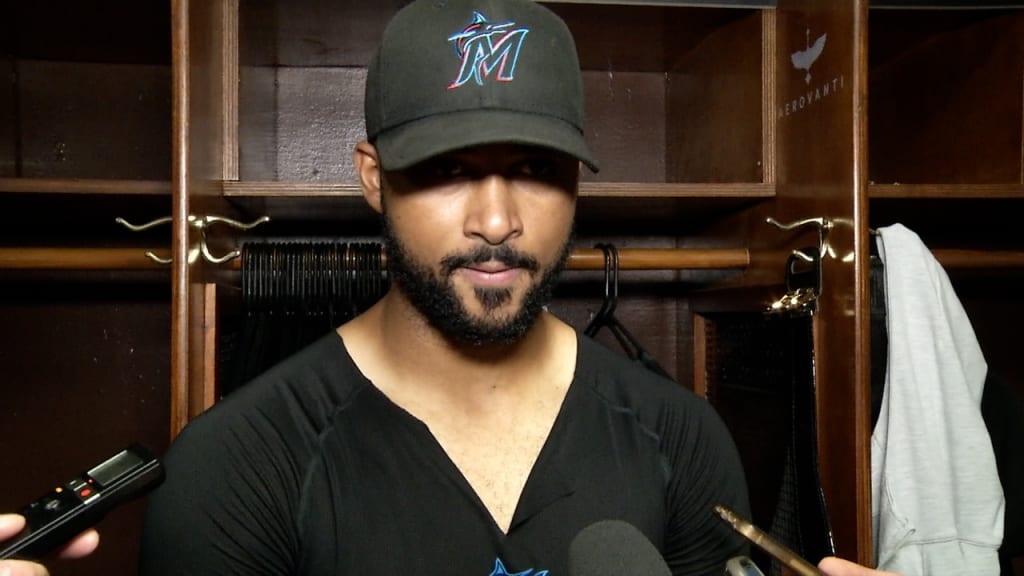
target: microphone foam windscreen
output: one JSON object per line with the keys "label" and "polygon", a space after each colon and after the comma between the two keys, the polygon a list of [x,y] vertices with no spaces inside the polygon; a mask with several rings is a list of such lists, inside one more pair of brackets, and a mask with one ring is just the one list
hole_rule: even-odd
{"label": "microphone foam windscreen", "polygon": [[587,526],[574,538],[569,548],[568,568],[570,576],[671,576],[671,572],[660,553],[646,536],[635,527],[628,523],[620,520],[603,520]]}

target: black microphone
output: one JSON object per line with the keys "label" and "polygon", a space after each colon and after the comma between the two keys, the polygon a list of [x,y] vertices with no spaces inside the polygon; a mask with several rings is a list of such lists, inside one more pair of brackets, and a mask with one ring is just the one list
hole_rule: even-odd
{"label": "black microphone", "polygon": [[570,576],[671,576],[671,572],[660,553],[646,536],[631,524],[620,520],[603,520],[588,526],[579,532],[569,546],[568,571]]}

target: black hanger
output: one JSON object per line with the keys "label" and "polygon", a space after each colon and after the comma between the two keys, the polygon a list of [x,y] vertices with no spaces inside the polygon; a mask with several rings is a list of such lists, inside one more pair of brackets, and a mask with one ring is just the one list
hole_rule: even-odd
{"label": "black hanger", "polygon": [[[594,247],[601,249],[604,255],[604,265],[605,281],[604,298],[600,308],[584,330],[584,334],[591,337],[595,336],[602,326],[606,323],[606,319],[608,315],[609,309],[614,310],[612,299],[611,274],[611,262],[609,252],[605,244],[599,244]],[[614,296],[617,305],[617,292]]]}
{"label": "black hanger", "polygon": [[604,254],[605,262],[605,298],[600,309],[583,332],[588,336],[593,337],[604,327],[610,331],[630,359],[639,362],[651,371],[668,378],[672,377],[660,366],[654,358],[632,335],[614,315],[618,300],[618,277],[619,263],[617,247],[610,244],[599,244],[594,247],[600,248]]}

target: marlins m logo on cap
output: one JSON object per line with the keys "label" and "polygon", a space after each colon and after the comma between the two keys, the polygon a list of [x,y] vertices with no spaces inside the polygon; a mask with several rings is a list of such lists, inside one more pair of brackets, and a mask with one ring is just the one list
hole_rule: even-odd
{"label": "marlins m logo on cap", "polygon": [[529,30],[525,28],[516,28],[514,22],[491,24],[482,13],[474,11],[470,24],[461,31],[449,37],[448,41],[453,43],[457,57],[461,60],[461,65],[456,79],[449,85],[448,89],[458,88],[473,79],[478,85],[483,85],[485,79],[496,71],[495,78],[499,81],[513,81],[516,66],[522,44]]}

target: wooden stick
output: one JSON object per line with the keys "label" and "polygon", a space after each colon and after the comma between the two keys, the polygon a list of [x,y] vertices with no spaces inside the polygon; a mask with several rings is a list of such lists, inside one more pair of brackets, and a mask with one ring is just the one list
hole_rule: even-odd
{"label": "wooden stick", "polygon": [[[169,255],[167,249],[127,248],[0,248],[0,269],[43,270],[158,270],[169,269],[168,265],[156,262],[144,255],[148,250],[163,258]],[[717,249],[619,248],[619,270],[679,270],[744,269],[750,265],[750,252],[746,249]],[[1006,251],[938,249],[932,253],[944,267],[952,269],[1024,269],[1024,251]],[[604,258],[601,249],[580,248],[573,251],[567,264],[567,270],[603,270]],[[236,258],[227,265],[233,269],[240,269],[240,261]]]}

